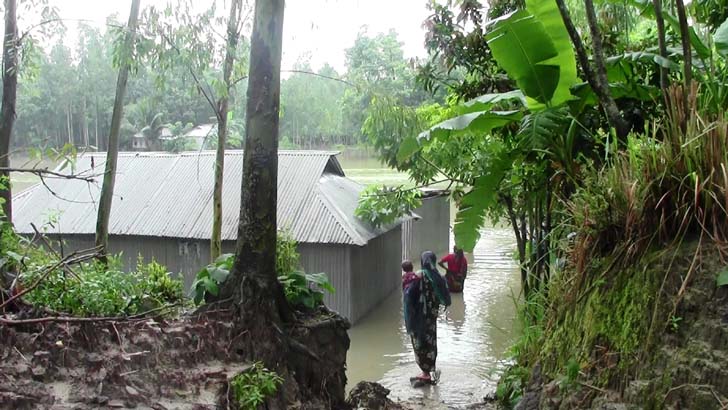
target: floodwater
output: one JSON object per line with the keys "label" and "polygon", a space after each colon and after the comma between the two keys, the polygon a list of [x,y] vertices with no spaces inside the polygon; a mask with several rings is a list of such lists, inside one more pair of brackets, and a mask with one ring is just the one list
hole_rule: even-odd
{"label": "floodwater", "polygon": [[[489,227],[484,229],[473,253],[468,255],[469,271],[464,294],[453,294],[451,307],[439,317],[437,367],[441,372],[439,385],[416,389],[411,387],[409,378],[420,373],[405,328],[402,312],[401,291],[396,291],[382,304],[356,324],[349,332],[351,346],[347,356],[349,389],[362,380],[378,382],[391,390],[390,399],[417,403],[428,409],[458,409],[474,403],[482,402],[483,397],[495,390],[498,379],[506,364],[507,351],[520,331],[516,327],[516,308],[515,301],[520,291],[520,280],[516,262],[512,256],[516,248],[512,230],[507,227]],[[338,157],[347,176],[363,184],[412,185],[406,174],[387,168],[367,152],[348,150]]]}
{"label": "floodwater", "polygon": [[483,397],[494,391],[500,374],[505,366],[506,353],[519,331],[515,327],[516,308],[514,300],[521,289],[517,266],[512,256],[516,243],[508,227],[485,228],[473,254],[467,255],[470,262],[464,293],[453,295],[451,308],[439,316],[437,368],[441,371],[440,382],[435,386],[414,389],[410,386],[409,378],[419,374],[402,316],[401,292],[396,291],[379,307],[359,322],[350,330],[351,346],[347,357],[349,390],[360,380],[377,381],[392,391],[390,397],[396,400],[423,403],[425,408],[438,409],[463,408],[470,404],[482,402]]}

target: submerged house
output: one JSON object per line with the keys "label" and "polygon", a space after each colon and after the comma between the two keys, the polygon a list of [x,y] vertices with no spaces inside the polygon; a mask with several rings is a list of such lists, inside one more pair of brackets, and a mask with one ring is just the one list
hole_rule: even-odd
{"label": "submerged house", "polygon": [[[280,151],[278,182],[278,225],[289,232],[298,243],[302,267],[308,272],[326,272],[336,290],[335,294],[326,296],[326,304],[355,323],[397,288],[400,282],[400,264],[406,249],[414,254],[421,250],[415,248],[445,250],[449,236],[449,207],[445,196],[433,196],[425,201],[417,222],[411,217],[385,228],[377,228],[353,216],[362,186],[347,178],[333,152],[311,151]],[[214,151],[189,153],[120,153],[109,230],[110,253],[121,253],[125,269],[134,268],[139,254],[147,260],[154,259],[181,274],[188,290],[198,271],[209,262],[209,239],[211,234]],[[93,247],[96,217],[101,181],[100,176],[94,185],[78,180],[47,179],[46,183],[53,192],[42,185],[32,187],[14,197],[14,223],[19,233],[33,234],[32,222],[39,227],[53,219],[53,224],[45,225],[45,231],[51,238],[63,240],[65,252]],[[243,151],[227,151],[226,156],[223,197],[223,252],[233,252],[237,233],[243,158]],[[92,174],[102,175],[105,164],[105,154],[84,154],[77,159],[77,171],[93,169]],[[402,221],[408,234],[403,236]],[[418,225],[427,230],[418,233]]]}

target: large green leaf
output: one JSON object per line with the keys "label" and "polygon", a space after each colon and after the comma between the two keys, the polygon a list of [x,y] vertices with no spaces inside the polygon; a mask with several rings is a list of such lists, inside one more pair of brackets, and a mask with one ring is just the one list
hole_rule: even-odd
{"label": "large green leaf", "polygon": [[716,283],[717,287],[721,287],[727,285],[728,285],[728,268],[727,268],[720,272],[716,279]]}
{"label": "large green leaf", "polygon": [[458,110],[460,114],[465,114],[478,111],[486,111],[491,109],[495,105],[503,102],[518,101],[521,105],[526,106],[526,97],[521,90],[513,90],[505,93],[496,93],[486,94],[475,98],[463,104],[461,109]]}
{"label": "large green leaf", "polygon": [[467,252],[471,252],[480,237],[480,229],[484,226],[487,209],[496,205],[498,200],[497,189],[504,177],[510,162],[504,153],[498,158],[494,158],[487,170],[481,176],[477,178],[471,190],[463,196],[457,213],[453,230],[456,244]]}
{"label": "large green leaf", "polygon": [[522,143],[524,148],[528,150],[547,150],[551,145],[556,134],[562,130],[564,122],[569,113],[563,108],[553,108],[527,115],[522,121],[518,136],[518,140]]}
{"label": "large green leaf", "polygon": [[524,116],[521,111],[514,110],[512,111],[490,111],[470,113],[456,117],[438,124],[434,126],[429,130],[422,132],[417,139],[447,138],[467,133],[475,133],[485,135],[491,132],[494,128],[498,128],[519,121]]}
{"label": "large green leaf", "polygon": [[607,66],[611,66],[623,64],[630,64],[635,62],[639,62],[656,65],[673,71],[679,71],[680,67],[678,63],[675,62],[663,57],[656,53],[641,51],[631,52],[615,56],[607,57],[606,62]]}
{"label": "large green leaf", "polygon": [[548,33],[544,24],[527,10],[520,10],[496,20],[492,28],[486,36],[486,40],[498,65],[506,71],[510,77],[514,79],[524,94],[542,104],[546,104],[551,101],[559,84],[560,74],[560,67],[557,62],[553,61],[559,54],[554,43]]}
{"label": "large green leaf", "polygon": [[489,111],[494,105],[504,102],[517,101],[524,105],[526,104],[526,97],[519,89],[504,93],[485,94],[463,104],[457,109],[462,115],[440,123],[416,137],[407,137],[400,144],[396,157],[398,163],[402,164],[422,148],[418,140],[434,138],[445,138],[465,132],[474,132],[487,135],[492,129],[507,125],[521,119],[523,115],[518,111]]}
{"label": "large green leaf", "polygon": [[713,38],[716,49],[719,54],[724,57],[728,58],[728,18],[718,28],[714,34]]}
{"label": "large green leaf", "polygon": [[402,164],[406,161],[420,149],[420,146],[417,138],[413,137],[406,137],[402,142],[397,153],[396,158],[398,163]]}
{"label": "large green leaf", "polygon": [[558,85],[550,102],[550,106],[558,106],[573,98],[570,92],[570,88],[578,82],[576,60],[571,40],[567,31],[555,0],[526,0],[526,9],[535,16],[544,26],[553,43],[558,55],[545,62],[555,64],[560,68]]}

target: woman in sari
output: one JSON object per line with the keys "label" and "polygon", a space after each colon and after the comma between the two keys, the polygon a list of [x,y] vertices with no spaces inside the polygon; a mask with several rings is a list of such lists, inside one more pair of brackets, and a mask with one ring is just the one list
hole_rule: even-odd
{"label": "woman in sari", "polygon": [[406,328],[411,340],[415,354],[416,362],[422,371],[414,380],[426,383],[432,383],[432,373],[436,367],[437,347],[437,319],[440,305],[450,306],[450,297],[445,279],[441,276],[437,268],[437,259],[434,253],[430,251],[422,253],[421,262],[422,271],[418,272],[419,280],[406,288],[404,294],[404,312]]}

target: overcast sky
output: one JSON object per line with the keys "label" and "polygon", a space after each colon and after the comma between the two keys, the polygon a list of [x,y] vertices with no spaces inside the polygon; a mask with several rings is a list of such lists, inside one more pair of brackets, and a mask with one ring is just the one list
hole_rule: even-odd
{"label": "overcast sky", "polygon": [[[428,13],[426,6],[428,0],[287,0],[284,24],[283,68],[290,68],[302,54],[311,53],[312,64],[315,69],[328,62],[341,72],[344,68],[344,50],[352,45],[362,26],[366,25],[369,33],[387,32],[392,27],[398,32],[400,41],[404,43],[405,57],[425,56],[423,44],[424,32],[421,26]],[[100,24],[104,23],[107,16],[117,13],[122,21],[127,21],[131,0],[51,0],[51,4],[57,5],[62,18],[72,20],[91,20]],[[75,24],[69,20],[66,44],[73,49],[75,45]],[[152,4],[162,7],[170,0],[141,0],[142,8]],[[198,0],[198,4],[204,5],[204,0]]]}

